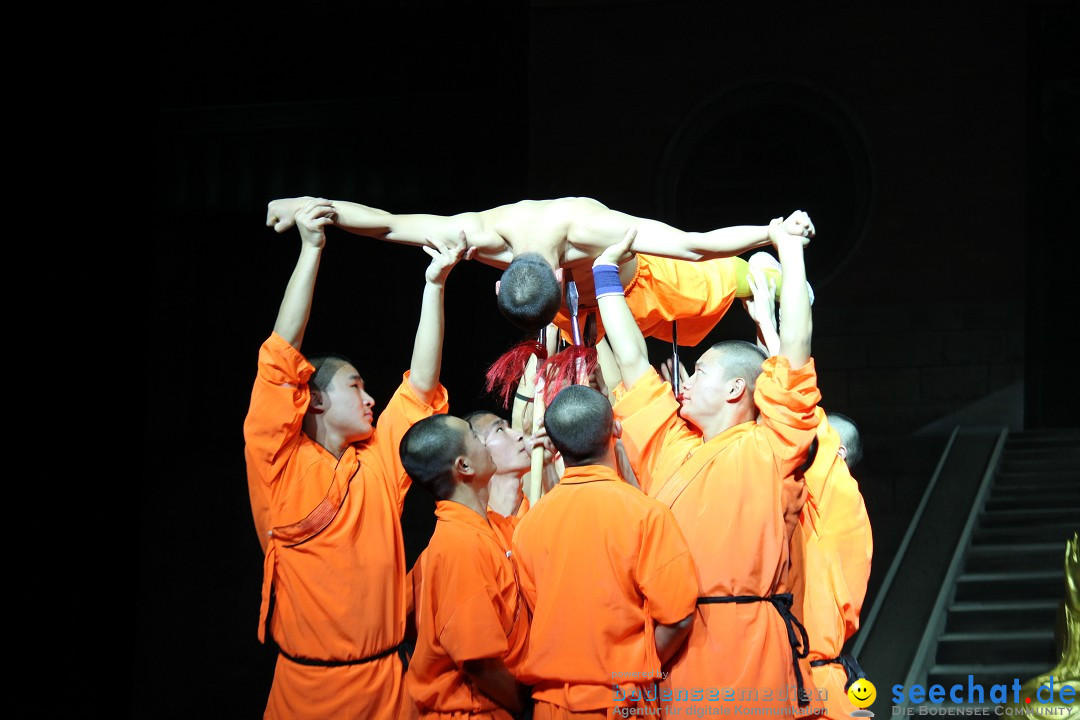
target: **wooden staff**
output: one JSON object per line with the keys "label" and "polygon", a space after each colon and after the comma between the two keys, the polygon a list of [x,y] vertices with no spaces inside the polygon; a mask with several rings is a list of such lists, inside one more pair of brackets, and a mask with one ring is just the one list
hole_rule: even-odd
{"label": "wooden staff", "polygon": [[[531,505],[538,501],[541,495],[544,460],[544,447],[540,445],[533,448],[531,452],[531,468],[528,486],[525,493],[529,500]],[[537,357],[537,368],[535,380],[532,427],[533,436],[539,432],[543,419],[545,408],[544,400],[545,380],[540,363]],[[540,345],[546,345],[546,327],[540,330]]]}

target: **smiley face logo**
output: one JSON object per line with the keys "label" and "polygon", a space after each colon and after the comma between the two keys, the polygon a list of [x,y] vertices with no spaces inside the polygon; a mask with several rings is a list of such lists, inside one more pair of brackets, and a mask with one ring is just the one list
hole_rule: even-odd
{"label": "smiley face logo", "polygon": [[870,681],[864,678],[860,678],[853,683],[849,688],[847,693],[850,700],[857,708],[867,708],[876,700],[876,688]]}

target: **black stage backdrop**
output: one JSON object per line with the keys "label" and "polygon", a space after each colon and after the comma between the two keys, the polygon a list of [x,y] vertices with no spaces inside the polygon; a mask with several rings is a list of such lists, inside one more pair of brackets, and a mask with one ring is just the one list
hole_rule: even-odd
{"label": "black stage backdrop", "polygon": [[[171,4],[159,9],[155,226],[145,343],[157,380],[147,409],[134,641],[127,681],[132,717],[258,717],[270,686],[274,655],[255,640],[262,562],[248,507],[241,432],[259,344],[269,333],[300,244],[294,230],[280,236],[263,226],[267,200],[304,194],[354,200],[395,212],[456,213],[524,199],[578,195],[694,230],[765,221],[799,207],[812,213],[821,234],[807,258],[816,291],[815,346],[827,406],[859,419],[869,443],[862,481],[876,534],[875,582],[884,572],[934,461],[905,463],[904,435],[1024,376],[1025,321],[1029,351],[1048,357],[1047,343],[1066,321],[1042,274],[1025,288],[1027,233],[1036,231],[1046,267],[1075,246],[1070,233],[1050,233],[1072,164],[1055,159],[1075,150],[1076,126],[1060,121],[1076,103],[1075,75],[1055,48],[1071,46],[1076,17],[1056,3],[919,3],[887,8],[849,1],[824,7],[800,2],[537,2],[491,4],[347,3],[342,2]],[[340,351],[354,359],[376,400],[385,403],[409,361],[427,257],[420,250],[329,231],[304,351]],[[447,334],[443,375],[455,413],[495,405],[480,389],[484,367],[519,336],[493,305],[496,270],[469,263],[453,271],[447,286]],[[403,520],[410,563],[425,544],[433,526],[430,498],[411,492]],[[1068,424],[1050,391],[1028,403],[1030,425]],[[711,337],[749,337],[750,326],[737,308]]]}

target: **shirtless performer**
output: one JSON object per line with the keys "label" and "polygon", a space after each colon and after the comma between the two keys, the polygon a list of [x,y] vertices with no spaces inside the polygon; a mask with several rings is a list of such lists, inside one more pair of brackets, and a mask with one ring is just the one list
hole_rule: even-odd
{"label": "shirtless performer", "polygon": [[[634,256],[625,257],[620,266],[620,278],[626,290],[627,301],[644,335],[671,341],[671,320],[679,320],[679,344],[694,346],[713,328],[736,297],[752,297],[746,261],[733,256],[768,244],[768,226],[734,226],[702,233],[681,231],[662,222],[626,215],[589,198],[563,198],[552,200],[526,200],[488,210],[447,216],[416,214],[396,215],[355,203],[333,200],[336,216],[334,224],[352,233],[408,245],[428,245],[429,239],[456,242],[462,230],[470,247],[477,248],[476,259],[505,271],[496,286],[500,311],[518,327],[533,333],[553,320],[567,333],[570,326],[561,286],[566,270],[577,283],[582,315],[597,307],[590,265],[606,248],[619,242],[632,225],[638,230]],[[294,211],[310,197],[274,200],[268,204],[267,225],[282,233],[292,226]],[[807,213],[796,211],[782,223],[784,232],[804,238],[804,245],[815,235],[814,227]]]}

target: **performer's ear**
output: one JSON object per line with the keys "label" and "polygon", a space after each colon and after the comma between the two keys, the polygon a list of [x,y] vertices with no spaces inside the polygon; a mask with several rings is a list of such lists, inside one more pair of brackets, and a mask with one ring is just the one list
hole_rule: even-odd
{"label": "performer's ear", "polygon": [[559,266],[554,272],[557,282],[562,283],[564,277],[563,272],[563,268]]}
{"label": "performer's ear", "polygon": [[623,430],[621,422],[618,418],[613,421],[613,435],[615,439],[620,439],[622,435],[622,430]]}
{"label": "performer's ear", "polygon": [[746,391],[746,380],[740,377],[736,377],[730,381],[730,384],[728,394],[728,402],[738,402],[744,395]]}
{"label": "performer's ear", "polygon": [[501,288],[501,280],[497,280],[495,284],[496,294],[498,296],[500,292]]}
{"label": "performer's ear", "polygon": [[848,453],[846,446],[840,445],[838,449],[837,454],[840,458],[846,462],[846,458]]}
{"label": "performer's ear", "polygon": [[307,412],[313,414],[322,414],[325,410],[323,403],[321,392],[317,390],[312,390],[310,393],[310,398]]}
{"label": "performer's ear", "polygon": [[475,473],[475,469],[469,464],[468,459],[464,456],[459,456],[455,458],[453,467],[455,474],[467,479],[472,477]]}

